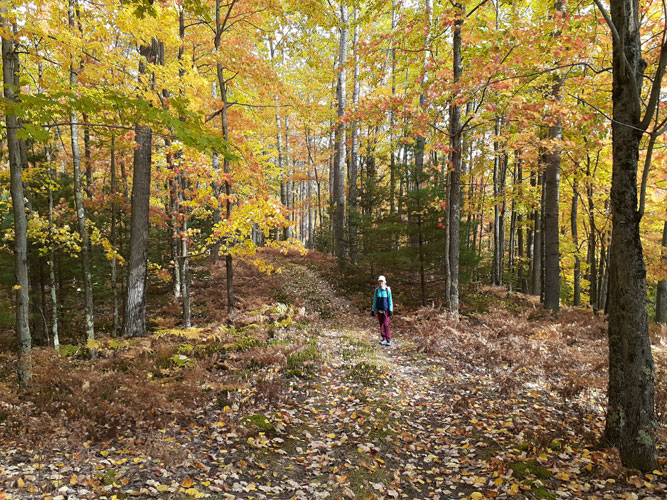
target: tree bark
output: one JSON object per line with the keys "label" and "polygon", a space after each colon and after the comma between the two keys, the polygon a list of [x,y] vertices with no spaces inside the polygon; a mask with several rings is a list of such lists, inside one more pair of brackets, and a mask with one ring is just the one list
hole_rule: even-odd
{"label": "tree bark", "polygon": [[[654,431],[656,427],[654,412],[654,367],[649,335],[646,305],[646,272],[639,229],[640,221],[637,192],[637,175],[640,139],[646,127],[641,117],[641,87],[646,63],[641,56],[641,46],[638,2],[634,0],[610,0],[611,13],[610,26],[614,31],[612,100],[613,104],[612,145],[613,160],[611,198],[612,225],[613,229],[610,253],[609,312],[609,379],[606,435],[612,442],[620,444],[621,458],[624,466],[650,472],[656,467]],[[653,82],[659,87],[663,77],[660,73]],[[652,116],[654,109],[647,109],[647,115]]]}
{"label": "tree bark", "polygon": [[[126,298],[123,331],[123,336],[128,337],[146,336],[146,290],[149,223],[150,192],[152,154],[152,131],[150,127],[136,123],[135,128],[135,139],[136,145],[133,158],[133,179],[131,209],[131,225]],[[141,46],[139,51],[146,61],[155,62],[158,51],[158,41],[152,38],[151,45]],[[143,75],[146,71],[145,63],[140,63],[139,72]]]}
{"label": "tree bark", "polygon": [[[18,357],[17,374],[19,385],[27,388],[32,382],[32,343],[28,319],[29,301],[29,279],[27,249],[27,222],[22,173],[21,144],[17,134],[20,126],[16,113],[9,112],[5,114],[10,168],[10,186],[14,219],[14,249],[16,282],[14,286],[16,310],[15,332],[18,340]],[[18,102],[20,64],[16,45],[14,39],[15,27],[7,19],[7,8],[3,6],[0,10],[0,22],[7,37],[2,37],[3,86],[5,99],[10,102]]]}

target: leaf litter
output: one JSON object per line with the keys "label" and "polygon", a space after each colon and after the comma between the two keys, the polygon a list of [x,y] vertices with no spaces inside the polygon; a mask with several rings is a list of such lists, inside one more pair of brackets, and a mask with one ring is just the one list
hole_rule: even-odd
{"label": "leaf litter", "polygon": [[[59,384],[36,381],[53,392],[48,401],[35,395],[20,399],[7,382],[0,403],[0,498],[103,499],[149,498],[282,499],[408,498],[413,499],[561,499],[657,499],[667,497],[662,440],[659,448],[661,469],[647,474],[622,469],[616,451],[601,445],[605,402],[605,330],[603,321],[583,311],[568,309],[553,319],[529,299],[498,289],[481,290],[496,304],[487,312],[470,311],[456,320],[437,308],[423,308],[394,318],[394,347],[379,346],[376,325],[316,272],[322,261],[304,263],[272,255],[284,274],[263,279],[249,271],[244,275],[249,287],[245,308],[237,314],[233,328],[216,323],[189,333],[173,327],[133,344],[111,338],[101,342],[99,360],[53,358],[53,354],[39,352],[35,362]],[[102,400],[98,384],[108,373],[120,381],[102,415],[82,407]],[[665,367],[659,332],[654,332],[658,373]],[[139,394],[122,393],[123,383]],[[206,301],[219,300],[209,293]]]}

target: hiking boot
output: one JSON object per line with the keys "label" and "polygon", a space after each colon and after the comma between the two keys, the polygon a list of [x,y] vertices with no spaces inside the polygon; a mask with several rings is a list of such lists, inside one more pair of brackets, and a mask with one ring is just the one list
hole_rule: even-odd
{"label": "hiking boot", "polygon": [[389,341],[388,343],[387,340],[384,339],[379,343],[382,345],[390,345]]}
{"label": "hiking boot", "polygon": [[392,345],[391,341],[385,341],[385,345],[384,343],[385,346],[390,346],[388,347],[392,346]]}

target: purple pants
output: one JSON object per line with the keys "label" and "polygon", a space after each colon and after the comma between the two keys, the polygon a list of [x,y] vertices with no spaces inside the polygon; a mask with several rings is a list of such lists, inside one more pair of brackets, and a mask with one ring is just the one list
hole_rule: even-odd
{"label": "purple pants", "polygon": [[378,318],[381,330],[381,335],[384,340],[389,341],[391,340],[390,327],[389,325],[390,319],[389,313],[385,311],[382,312],[378,311],[377,314],[377,318]]}

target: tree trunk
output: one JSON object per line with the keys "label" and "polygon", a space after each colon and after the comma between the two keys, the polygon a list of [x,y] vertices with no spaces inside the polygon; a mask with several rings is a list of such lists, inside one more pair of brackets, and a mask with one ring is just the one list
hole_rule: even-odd
{"label": "tree trunk", "polygon": [[[230,316],[235,310],[234,278],[233,259],[231,252],[228,251],[225,256],[226,276],[227,302],[227,311]],[[226,176],[225,185],[226,209],[226,217],[227,221],[231,221],[232,209],[230,171],[230,164],[229,160],[226,156],[223,160],[223,170]],[[221,88],[221,95],[223,100],[222,123],[222,133],[224,141],[229,143],[229,131],[227,115],[228,100],[227,99],[227,88],[226,84],[222,78],[222,70],[219,74],[222,81]],[[234,242],[228,242],[229,246]]]}
{"label": "tree trunk", "polygon": [[[390,215],[394,215],[396,211],[396,156],[394,140],[395,116],[395,111],[391,105],[389,122],[390,144]],[[396,92],[396,51],[395,40],[391,40],[391,92],[392,100]],[[396,35],[397,22],[398,0],[392,0],[392,8],[391,33]],[[356,23],[355,25],[355,33],[356,31]]]}
{"label": "tree trunk", "polygon": [[[549,144],[549,150],[546,155],[546,168],[544,176],[545,189],[544,265],[545,269],[544,282],[544,307],[553,311],[558,311],[560,304],[559,219],[559,199],[561,155],[562,126],[559,114],[562,97],[561,90],[563,81],[561,76],[558,72],[554,74],[551,91],[551,102],[555,110],[551,114],[548,132]],[[565,12],[565,4],[563,0],[556,0],[554,8],[557,16]],[[561,32],[556,32],[554,36],[559,36]]]}
{"label": "tree trunk", "polygon": [[[462,131],[460,115],[460,106],[453,103],[450,107],[450,121],[451,167],[449,179],[449,209],[450,213],[449,222],[449,261],[450,283],[448,303],[453,314],[457,317],[459,310],[459,250],[461,173],[462,169]],[[459,11],[454,22],[453,35],[453,76],[454,84],[458,82],[462,75],[462,42],[461,29],[465,15],[465,7],[457,2],[456,7]]]}
{"label": "tree trunk", "polygon": [[[212,181],[212,188],[216,198],[216,202],[213,209],[213,222],[214,226],[219,224],[221,222],[220,209],[220,196],[221,192],[220,183],[217,179]],[[218,261],[220,250],[221,242],[216,240],[212,245],[211,252],[212,262],[215,263]],[[220,168],[220,161],[219,156],[215,151],[212,155],[212,171],[217,172]],[[218,97],[217,86],[217,82],[212,82],[212,95],[216,100]],[[178,256],[179,250],[179,241],[175,241],[176,250],[174,255]],[[177,192],[175,195],[175,203],[179,205],[180,196]],[[182,267],[181,265],[177,265],[178,273],[180,276]],[[176,190],[178,190],[178,186],[181,182],[176,180]],[[180,281],[179,283],[179,289],[181,286]],[[180,211],[179,207],[176,212]],[[180,245],[182,248],[182,241]],[[180,296],[180,290],[178,296]]]}
{"label": "tree trunk", "polygon": [[578,180],[575,176],[573,183],[573,191],[571,207],[571,230],[574,247],[575,257],[573,280],[574,295],[573,298],[573,305],[577,307],[581,306],[581,263],[579,253],[578,226],[578,200],[579,196],[578,187]]}
{"label": "tree trunk", "polygon": [[183,324],[185,329],[191,328],[191,306],[190,283],[189,249],[188,230],[188,217],[187,208],[185,208],[185,194],[188,182],[179,175],[181,182],[179,193],[180,201],[179,205],[183,211],[182,218],[182,234],[180,239],[181,247],[180,273],[182,278],[182,302]]}
{"label": "tree trunk", "polygon": [[[532,266],[531,264],[532,278],[531,293],[534,295],[541,295],[542,261],[543,252],[542,245],[542,202],[543,196],[541,196],[538,208],[533,215],[533,224],[534,222],[532,249]],[[542,186],[542,174],[538,173],[536,184],[538,187],[541,194],[543,193]]]}
{"label": "tree trunk", "polygon": [[56,244],[53,237],[54,219],[54,207],[53,186],[56,181],[55,169],[51,166],[51,155],[48,147],[47,152],[48,173],[50,182],[48,188],[49,212],[49,239],[50,243],[49,260],[49,270],[50,292],[52,310],[51,311],[51,319],[52,323],[51,327],[54,350],[59,349],[58,298],[57,293],[57,286],[55,270],[55,248]]}
{"label": "tree trunk", "polygon": [[[509,242],[508,257],[507,261],[508,265],[508,287],[510,292],[514,290],[514,286],[516,281],[515,277],[516,267],[515,257],[516,249],[516,227],[517,223],[516,200],[516,196],[513,195],[511,205],[510,225],[509,234]],[[513,175],[513,184],[517,186],[517,165],[515,164]]]}
{"label": "tree trunk", "polygon": [[[633,0],[610,0],[611,22],[615,29],[613,48],[613,72],[612,95],[613,108],[612,139],[613,164],[611,193],[612,237],[610,252],[609,313],[609,379],[606,436],[614,443],[619,443],[622,462],[626,467],[647,471],[653,470],[656,466],[654,431],[656,427],[654,412],[654,368],[648,329],[648,317],[646,307],[646,274],[639,228],[640,218],[637,195],[637,175],[640,139],[642,135],[641,102],[641,91],[645,62],[641,57],[641,47],[638,2]],[[659,89],[662,74],[655,77]],[[652,117],[653,109],[648,109],[647,114]]]}
{"label": "tree trunk", "polygon": [[[150,191],[152,156],[152,129],[137,122],[135,126],[135,138],[136,144],[133,160],[133,182],[132,189],[130,247],[128,265],[127,287],[123,331],[123,336],[128,337],[146,336],[146,291],[149,224]],[[140,52],[146,61],[155,61],[158,50],[158,42],[153,38],[150,46],[140,46]],[[140,63],[139,71],[143,74],[147,71],[144,63]]]}
{"label": "tree trunk", "polygon": [[[18,357],[17,375],[19,384],[24,387],[30,386],[32,378],[32,344],[28,318],[29,300],[29,279],[27,251],[27,222],[22,173],[23,167],[20,140],[17,135],[20,125],[16,113],[5,113],[10,170],[10,185],[14,222],[14,249],[16,282],[14,286],[16,310],[15,330],[18,342]],[[18,102],[19,76],[20,65],[17,48],[14,39],[16,28],[7,19],[7,8],[3,6],[0,10],[0,22],[6,37],[2,37],[2,56],[4,97],[10,102]]]}
{"label": "tree trunk", "polygon": [[340,9],[340,30],[338,62],[337,107],[338,122],[336,128],[336,141],[334,173],[334,186],[335,218],[334,224],[335,246],[335,253],[340,267],[344,266],[345,254],[345,239],[344,230],[345,208],[345,175],[346,153],[346,128],[342,120],[346,111],[346,71],[345,66],[347,55],[348,17],[347,5],[341,4]]}
{"label": "tree trunk", "polygon": [[[655,322],[664,324],[667,323],[667,279],[662,279],[658,282],[656,296],[656,305]],[[661,272],[664,274],[667,270],[667,222],[665,222],[663,228],[661,260]]]}
{"label": "tree trunk", "polygon": [[[88,340],[94,340],[94,316],[92,282],[90,264],[90,246],[83,200],[83,184],[78,133],[78,117],[76,111],[72,110],[70,118],[71,122],[70,126],[73,168],[74,172],[74,192],[79,233],[81,240],[82,269],[85,300],[85,329]],[[75,27],[76,0],[69,0],[69,8],[68,12],[69,26],[73,31]],[[74,61],[70,62],[70,86],[73,92],[76,92],[78,76]]]}
{"label": "tree trunk", "polygon": [[[359,148],[359,121],[355,119],[352,124],[351,131],[351,144],[349,174],[349,239],[350,259],[353,265],[357,266],[358,256],[358,244],[357,240],[358,236],[358,199],[357,187]],[[354,58],[354,75],[352,103],[355,110],[359,101],[360,87],[358,45],[359,31],[358,22],[358,10],[354,9],[354,16],[353,48]]]}
{"label": "tree trunk", "polygon": [[504,210],[505,205],[504,194],[506,171],[506,167],[505,154],[501,154],[498,139],[500,135],[502,119],[501,117],[496,117],[494,125],[495,140],[494,141],[494,170],[493,174],[494,190],[494,232],[493,239],[494,247],[492,277],[492,282],[495,286],[504,284],[503,276],[504,264],[503,265],[504,253],[504,225],[505,221]]}
{"label": "tree trunk", "polygon": [[[116,163],[115,135],[112,132],[111,139],[110,172],[110,194],[112,199],[111,210],[111,244],[114,249],[118,248],[118,221],[119,217],[117,201],[116,202],[117,194]],[[117,337],[120,326],[119,308],[120,306],[118,294],[118,278],[117,273],[118,261],[114,256],[111,261],[111,276],[112,298],[112,337]]]}
{"label": "tree trunk", "polygon": [[[221,120],[221,130],[224,141],[229,144],[228,107],[229,105],[227,93],[228,89],[228,82],[224,77],[224,68],[221,60],[218,60],[216,67],[217,78],[222,101]],[[231,252],[228,251],[225,256],[227,300],[227,311],[229,316],[234,312],[235,304],[234,288],[233,283],[234,278],[233,259]],[[223,21],[221,14],[221,0],[216,0],[216,25],[214,45],[217,53],[220,48],[221,37],[225,29],[227,21],[236,2],[232,2],[226,7],[228,8],[227,15]],[[226,156],[223,160],[223,170],[225,178],[226,220],[231,222],[232,206],[232,198],[230,172],[230,164],[229,160]],[[227,245],[230,246],[236,242],[228,240]]]}
{"label": "tree trunk", "polygon": [[593,181],[591,176],[590,163],[590,158],[587,158],[587,165],[586,176],[587,174],[586,187],[588,207],[589,230],[588,241],[587,260],[589,269],[588,273],[589,287],[589,302],[595,315],[598,311],[598,285],[597,281],[596,236],[597,231],[596,227],[594,210],[595,206],[593,195]]}

